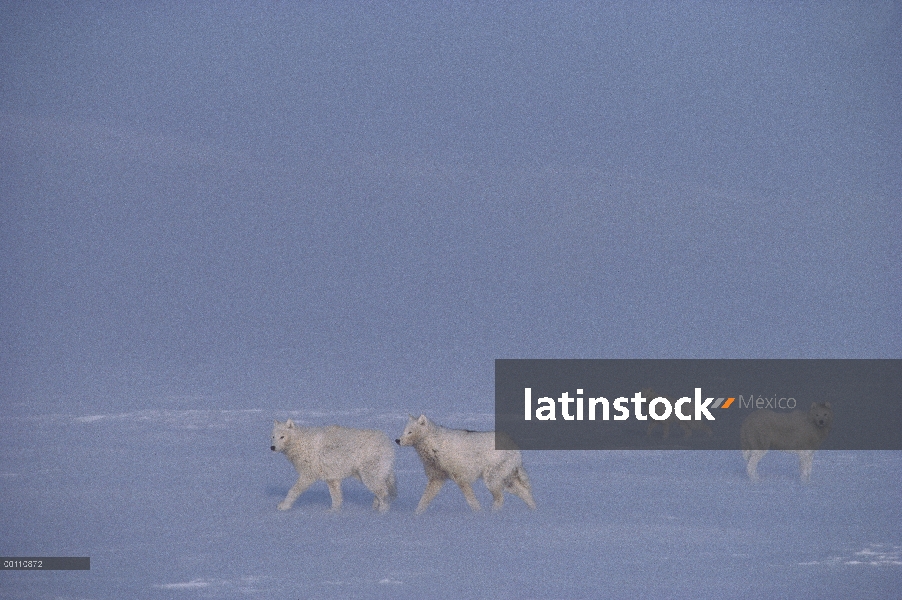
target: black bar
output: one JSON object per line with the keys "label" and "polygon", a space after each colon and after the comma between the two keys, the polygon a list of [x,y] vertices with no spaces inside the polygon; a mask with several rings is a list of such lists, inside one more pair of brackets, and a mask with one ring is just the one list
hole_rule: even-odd
{"label": "black bar", "polygon": [[[505,439],[496,438],[496,448],[531,450],[741,450],[751,442],[779,446],[790,444],[786,449],[857,450],[902,450],[902,360],[898,359],[550,359],[499,359],[495,361],[495,428]],[[779,429],[777,423],[804,422],[811,410],[830,410],[833,423],[815,431],[797,427],[788,434]],[[641,392],[654,395],[659,419],[649,417],[652,401],[641,396],[632,401]],[[682,415],[692,412],[690,420],[676,414],[675,403],[685,401]],[[602,411],[609,402],[611,410],[609,419],[591,409],[596,404]],[[743,442],[742,429],[748,421],[753,434]],[[617,414],[616,400],[629,409],[628,414]],[[704,402],[710,402],[708,414],[700,412]],[[809,447],[816,436],[819,445]],[[662,416],[672,409],[669,419]]]}
{"label": "black bar", "polygon": [[90,557],[0,557],[0,569],[5,570],[90,570]]}

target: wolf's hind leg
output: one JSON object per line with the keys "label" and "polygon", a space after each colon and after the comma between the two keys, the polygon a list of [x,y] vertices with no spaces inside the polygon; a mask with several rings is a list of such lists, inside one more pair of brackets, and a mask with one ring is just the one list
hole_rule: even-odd
{"label": "wolf's hind leg", "polygon": [[503,480],[494,477],[486,479],[486,486],[492,495],[493,499],[492,510],[496,511],[501,509],[504,503],[504,495],[503,493],[506,486]]}
{"label": "wolf's hind leg", "polygon": [[330,511],[335,512],[340,510],[343,502],[343,498],[340,478],[327,481],[332,503]]}
{"label": "wolf's hind leg", "polygon": [[747,460],[747,473],[752,481],[758,481],[759,478],[757,470],[757,466],[759,462],[767,452],[766,450],[753,450],[749,452]]}

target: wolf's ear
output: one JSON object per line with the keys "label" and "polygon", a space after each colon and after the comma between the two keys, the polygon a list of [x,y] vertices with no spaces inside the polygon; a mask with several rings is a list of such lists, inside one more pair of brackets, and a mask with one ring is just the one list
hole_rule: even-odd
{"label": "wolf's ear", "polygon": [[817,403],[816,402],[812,402],[811,409],[809,410],[813,410],[816,409],[817,405]]}
{"label": "wolf's ear", "polygon": [[280,425],[280,422],[278,420],[274,420],[274,425],[276,426]]}
{"label": "wolf's ear", "polygon": [[289,418],[286,422],[286,426],[289,428],[293,428],[295,427],[293,421]]}
{"label": "wolf's ear", "polygon": [[831,404],[830,402],[826,402],[825,404],[824,402],[824,407],[829,408],[831,408]]}
{"label": "wolf's ear", "polygon": [[425,425],[428,421],[427,417],[423,414],[421,414],[419,418],[417,420],[418,424],[423,425]]}

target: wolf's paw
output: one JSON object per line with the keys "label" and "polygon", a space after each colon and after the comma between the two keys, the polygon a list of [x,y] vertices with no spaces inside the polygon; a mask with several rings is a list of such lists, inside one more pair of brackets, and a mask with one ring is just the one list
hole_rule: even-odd
{"label": "wolf's paw", "polygon": [[284,500],[278,504],[277,509],[281,511],[286,511],[290,509],[292,505],[292,503]]}

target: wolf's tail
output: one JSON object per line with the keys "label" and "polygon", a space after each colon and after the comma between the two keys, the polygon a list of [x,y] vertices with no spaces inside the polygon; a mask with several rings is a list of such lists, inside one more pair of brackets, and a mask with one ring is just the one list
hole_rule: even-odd
{"label": "wolf's tail", "polygon": [[531,489],[530,481],[526,472],[522,465],[516,468],[514,476],[526,489]]}
{"label": "wolf's tail", "polygon": [[511,482],[507,489],[521,498],[526,503],[529,508],[536,509],[536,504],[532,494],[530,482],[523,465],[521,465],[515,469]]}

